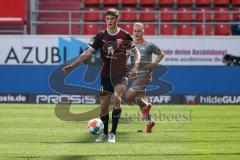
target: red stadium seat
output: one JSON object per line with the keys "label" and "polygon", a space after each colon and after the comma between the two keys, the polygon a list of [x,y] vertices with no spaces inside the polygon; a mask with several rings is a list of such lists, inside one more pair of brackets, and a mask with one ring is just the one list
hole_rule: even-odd
{"label": "red stadium seat", "polygon": [[131,24],[125,24],[121,25],[121,28],[127,31],[131,34],[133,33],[133,25]]}
{"label": "red stadium seat", "polygon": [[84,3],[86,5],[99,5],[100,4],[100,0],[84,0],[83,4]]}
{"label": "red stadium seat", "polygon": [[15,35],[26,34],[25,31],[24,25],[16,24],[2,24],[2,21],[0,24],[0,35]]}
{"label": "red stadium seat", "polygon": [[[42,34],[59,35],[66,35],[70,34],[69,25],[67,24],[39,24],[37,27],[37,34]],[[78,25],[72,25],[71,32],[71,34],[80,34],[80,26]]]}
{"label": "red stadium seat", "polygon": [[188,24],[181,24],[177,25],[177,35],[192,35],[192,25]]}
{"label": "red stadium seat", "polygon": [[235,5],[240,5],[240,0],[232,0],[232,3]]}
{"label": "red stadium seat", "polygon": [[211,4],[211,0],[196,0],[195,4],[196,3],[198,5],[210,5]]}
{"label": "red stadium seat", "polygon": [[59,12],[59,13],[42,12],[41,12],[38,14],[38,20],[43,21],[69,21],[69,17],[68,13]]}
{"label": "red stadium seat", "polygon": [[41,12],[43,13],[39,13],[38,16],[38,20],[41,21],[67,21],[71,20],[72,22],[75,21],[79,22],[81,20],[80,16],[81,17],[80,13],[72,13],[71,18],[70,20],[69,14],[65,12],[66,13],[62,12],[57,13],[53,12],[55,13],[49,13]]}
{"label": "red stadium seat", "polygon": [[230,16],[228,12],[229,12],[229,9],[225,7],[216,7],[215,10],[216,13],[214,15],[214,20],[217,21],[229,21],[230,20]]}
{"label": "red stadium seat", "polygon": [[38,6],[40,10],[80,10],[81,8],[81,1],[79,0],[67,0],[69,1],[63,0],[57,0],[53,1],[53,0],[52,1],[48,0],[40,0]]}
{"label": "red stadium seat", "polygon": [[160,0],[157,2],[161,5],[173,5],[175,0]]}
{"label": "red stadium seat", "polygon": [[216,5],[228,5],[230,2],[230,0],[215,0],[212,2]]}
{"label": "red stadium seat", "polygon": [[98,33],[99,30],[97,24],[84,24],[83,27],[83,34],[86,35],[96,35],[94,34]]}
{"label": "red stadium seat", "polygon": [[196,27],[196,35],[211,35],[211,25],[209,24],[203,25],[205,24],[197,24]]}
{"label": "red stadium seat", "polygon": [[160,30],[160,34],[163,35],[174,35],[174,28],[173,24],[162,24]]}
{"label": "red stadium seat", "polygon": [[178,8],[178,12],[179,11],[177,15],[177,20],[180,21],[192,21],[193,20],[192,9],[190,8]]}
{"label": "red stadium seat", "polygon": [[[30,25],[28,20],[30,20],[30,16],[27,11],[29,8],[26,6],[31,2],[27,1],[19,0],[13,1],[1,0],[0,3],[0,34],[25,34],[29,31]],[[1,45],[1,48],[3,48],[3,45]]]}
{"label": "red stadium seat", "polygon": [[104,0],[102,1],[103,5],[117,5],[118,4],[118,0]]}
{"label": "red stadium seat", "polygon": [[230,25],[222,24],[216,24],[214,28],[214,34],[217,35],[230,35]]}
{"label": "red stadium seat", "polygon": [[155,19],[155,15],[154,10],[155,12],[154,8],[148,7],[142,7],[141,10],[140,17],[140,21],[154,21]]}
{"label": "red stadium seat", "polygon": [[77,35],[81,34],[80,29],[80,27],[81,29],[80,24],[72,24],[71,33],[72,34]]}
{"label": "red stadium seat", "polygon": [[85,12],[83,17],[84,21],[99,21],[100,19],[98,11],[99,13],[99,9],[97,8],[91,7],[89,8],[85,8],[84,10]]}
{"label": "red stadium seat", "polygon": [[178,0],[176,1],[178,5],[191,5],[192,4],[192,0]]}
{"label": "red stadium seat", "polygon": [[132,7],[124,7],[121,12],[121,20],[124,21],[136,21],[137,19],[137,15],[136,10],[137,12],[136,8]]}
{"label": "red stadium seat", "polygon": [[37,34],[48,34],[53,35],[51,34],[55,35],[53,34],[67,35],[69,33],[68,30],[68,25],[66,24],[50,24],[52,25],[46,24],[39,24],[37,27]]}
{"label": "red stadium seat", "polygon": [[174,17],[173,8],[167,7],[169,8],[165,7],[164,8],[160,8],[160,20],[163,21],[173,21],[174,19]]}
{"label": "red stadium seat", "polygon": [[155,35],[155,28],[154,24],[145,24],[144,27],[144,34],[147,35]]}
{"label": "red stadium seat", "polygon": [[71,17],[72,21],[78,21],[78,23],[81,19],[81,14],[77,12],[74,13],[73,12],[71,16],[73,17]]}
{"label": "red stadium seat", "polygon": [[236,13],[233,14],[233,19],[236,20],[239,18],[240,18],[240,7],[236,7],[232,10]]}
{"label": "red stadium seat", "polygon": [[136,5],[137,4],[137,0],[122,0],[122,4],[125,5]]}
{"label": "red stadium seat", "polygon": [[139,1],[140,5],[154,5],[155,4],[155,0],[141,0]]}
{"label": "red stadium seat", "polygon": [[196,11],[198,11],[198,13],[196,13],[196,20],[199,21],[204,21],[204,19],[205,17],[205,21],[210,21],[211,19],[211,17],[210,8],[206,7],[197,7]]}

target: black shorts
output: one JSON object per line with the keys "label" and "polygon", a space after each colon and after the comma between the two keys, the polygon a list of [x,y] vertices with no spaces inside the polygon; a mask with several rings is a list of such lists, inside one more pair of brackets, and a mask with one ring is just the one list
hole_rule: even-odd
{"label": "black shorts", "polygon": [[128,78],[126,77],[119,77],[121,78],[106,76],[101,76],[101,84],[100,88],[101,86],[100,91],[101,89],[100,95],[105,95],[109,93],[113,93],[114,89],[115,86],[119,84],[121,84],[127,86],[128,82]]}

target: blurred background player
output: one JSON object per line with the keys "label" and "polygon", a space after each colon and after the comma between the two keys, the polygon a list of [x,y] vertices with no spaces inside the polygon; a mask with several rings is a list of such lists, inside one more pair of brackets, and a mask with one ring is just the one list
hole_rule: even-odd
{"label": "blurred background player", "polygon": [[[118,19],[119,13],[116,9],[108,9],[105,14],[106,16],[106,22],[107,28],[96,35],[91,39],[89,44],[89,48],[83,53],[71,64],[64,67],[63,70],[66,74],[80,63],[88,58],[99,48],[101,49],[101,58],[103,62],[103,66],[101,72],[101,91],[100,96],[101,110],[100,117],[104,124],[104,131],[96,140],[96,142],[100,142],[104,140],[107,134],[108,136],[108,142],[115,143],[115,137],[118,124],[121,112],[121,106],[120,108],[122,94],[123,96],[126,91],[126,85],[128,84],[127,73],[127,62],[128,56],[127,51],[130,50],[135,54],[134,65],[130,73],[129,72],[130,77],[135,76],[140,59],[140,54],[137,49],[130,34],[117,26]],[[108,135],[108,130],[109,112],[109,105],[112,94],[113,94],[113,103],[114,109],[112,113],[112,128],[111,132]]]}
{"label": "blurred background player", "polygon": [[[137,74],[132,85],[128,90],[126,94],[127,99],[129,103],[133,103],[136,102],[139,106],[142,112],[142,118],[147,120],[146,133],[151,133],[152,128],[155,124],[154,119],[150,116],[149,112],[152,106],[144,97],[145,97],[146,87],[148,86],[152,79],[152,73],[153,67],[157,65],[162,59],[164,57],[164,53],[154,44],[146,41],[143,36],[144,36],[144,25],[141,23],[134,23],[133,28],[133,34],[134,42],[139,51],[141,55],[141,60],[139,65],[139,69]],[[156,59],[152,63],[152,54],[154,54],[158,55]]]}

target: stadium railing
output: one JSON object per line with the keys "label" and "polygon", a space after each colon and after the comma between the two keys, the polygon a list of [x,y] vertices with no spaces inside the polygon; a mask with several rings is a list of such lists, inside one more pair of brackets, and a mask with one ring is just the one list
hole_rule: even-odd
{"label": "stadium railing", "polygon": [[[231,25],[238,23],[234,19],[240,15],[240,10],[208,10],[203,12],[198,10],[186,10],[188,11],[173,10],[163,11],[165,10],[157,11],[149,11],[147,14],[154,14],[155,18],[154,20],[148,21],[147,19],[141,20],[140,17],[141,14],[146,14],[145,11],[138,11],[122,11],[121,13],[133,14],[137,14],[137,21],[142,23],[146,25],[153,26],[154,32],[149,32],[149,35],[165,35],[163,26],[166,25],[171,25],[173,30],[171,35],[187,35],[183,32],[179,31],[179,25],[188,26],[187,29],[191,29],[191,35],[200,35],[195,33],[198,25],[203,25],[202,35],[227,35],[231,35],[230,28]],[[76,10],[72,11],[66,10],[46,10],[32,9],[31,14],[32,15],[31,22],[31,34],[66,34],[70,35],[75,34],[94,34],[104,28],[105,24],[103,16],[104,10],[91,11],[83,10],[78,11]],[[94,14],[99,16],[99,20],[84,20],[84,14]],[[162,20],[162,16],[165,14],[174,14],[174,20]],[[84,32],[84,26],[88,26],[86,25],[91,25],[95,28],[90,32]],[[119,25],[132,25],[135,21],[122,21],[120,20]],[[190,14],[192,18],[188,19],[179,19],[180,14]],[[216,32],[215,28],[220,25],[220,26],[228,26],[226,27],[222,27],[223,32]],[[196,19],[197,14],[202,16],[202,20]],[[207,30],[208,27],[203,26],[210,26],[210,34]],[[224,15],[227,15],[227,19],[224,19]],[[211,15],[211,19],[209,21],[209,14]],[[126,28],[132,31],[130,27]],[[150,26],[149,30],[153,29]],[[189,30],[186,34],[189,35]],[[43,16],[44,14],[49,16]],[[50,16],[51,14],[56,16]]]}

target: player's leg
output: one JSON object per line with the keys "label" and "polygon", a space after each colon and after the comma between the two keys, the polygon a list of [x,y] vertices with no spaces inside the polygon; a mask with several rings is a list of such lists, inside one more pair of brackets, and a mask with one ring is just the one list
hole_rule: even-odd
{"label": "player's leg", "polygon": [[115,143],[115,137],[117,128],[121,114],[121,102],[122,98],[126,91],[127,80],[128,79],[124,78],[121,80],[115,80],[115,84],[113,97],[113,106],[114,108],[112,114],[112,129],[109,135],[108,143],[109,142]]}
{"label": "player's leg", "polygon": [[121,101],[122,97],[124,94],[126,90],[126,86],[121,84],[119,84],[115,86],[115,89],[113,97],[113,104],[114,108],[112,114],[113,121],[112,125],[112,129],[111,133],[117,134],[116,133],[116,131],[118,123],[121,113]]}
{"label": "player's leg", "polygon": [[133,87],[131,87],[127,90],[126,95],[126,99],[128,104],[131,105],[135,104],[136,102],[136,98],[135,100],[137,92],[136,91],[131,88]]}
{"label": "player's leg", "polygon": [[100,118],[102,121],[104,125],[104,134],[107,135],[108,133],[108,129],[109,113],[109,105],[112,94],[113,93],[108,93],[105,95],[101,95],[100,97],[101,109]]}
{"label": "player's leg", "polygon": [[[145,83],[144,85],[145,81],[141,79],[136,79],[132,85],[128,90],[126,94],[126,96],[128,104],[132,104],[137,103],[135,104],[139,105],[141,111],[143,111],[143,109],[148,107],[150,105],[146,102],[148,101],[144,98],[145,94],[145,90],[146,86]],[[146,119],[146,115],[144,115],[144,119]]]}
{"label": "player's leg", "polygon": [[100,118],[102,121],[104,125],[104,128],[103,133],[101,133],[97,139],[94,141],[98,142],[102,142],[105,138],[107,134],[108,136],[108,130],[109,114],[109,105],[112,93],[108,93],[105,95],[101,95],[100,98],[101,111],[100,112]]}
{"label": "player's leg", "polygon": [[149,104],[145,98],[146,88],[149,84],[151,80],[151,78],[147,76],[145,77],[139,78],[135,80],[129,90],[130,93],[128,94],[129,96],[129,99],[133,97],[130,97],[130,96],[134,94],[129,94],[132,93],[136,94],[135,95],[135,99],[137,106],[138,104],[142,112],[142,117],[143,119],[147,119],[149,114],[149,112],[151,108],[151,104]]}
{"label": "player's leg", "polygon": [[147,99],[145,97],[145,93],[143,92],[139,92],[136,96],[136,104],[138,104],[142,113],[142,119],[144,119],[148,120],[149,118],[149,112],[152,106],[150,103],[148,103]]}
{"label": "player's leg", "polygon": [[[144,108],[142,106],[147,104],[150,105],[145,97],[145,92],[138,92],[134,90],[130,87],[130,90],[129,88],[126,94],[126,96],[128,103],[132,103],[133,98],[135,102],[135,98],[138,99],[135,97],[138,97],[140,102],[138,102],[138,104],[143,115]],[[154,120],[151,116],[149,112],[149,110],[147,113],[145,109],[145,114],[146,118],[145,119],[147,120],[147,124],[145,128],[145,132],[147,133],[151,133],[152,132],[152,128],[153,128],[155,124]]]}
{"label": "player's leg", "polygon": [[145,132],[147,133],[151,133],[152,131],[153,126],[154,128],[155,122],[153,118],[150,114],[149,112],[152,106],[150,103],[148,103],[147,99],[145,97],[145,92],[140,92],[142,93],[138,93],[137,95],[139,99],[141,99],[142,102],[140,103],[145,103],[149,105],[147,106],[151,106],[146,108],[140,107],[142,112],[143,118],[147,120],[147,124],[145,128]]}
{"label": "player's leg", "polygon": [[149,115],[147,122],[147,124],[145,128],[145,132],[147,133],[151,133],[152,132],[152,128],[155,126],[155,122],[153,118],[150,116]]}
{"label": "player's leg", "polygon": [[[143,92],[138,92],[131,87],[130,87],[127,92],[126,95],[127,100],[128,104],[135,104],[135,103],[139,105],[141,111],[143,114],[144,107],[149,105],[146,98],[143,97],[145,96]],[[142,119],[148,119],[149,113],[148,114],[144,116],[146,116],[146,117]]]}
{"label": "player's leg", "polygon": [[100,100],[101,109],[100,114],[100,118],[102,121],[104,125],[104,131],[96,140],[96,142],[100,142],[104,140],[105,136],[108,134],[108,130],[109,114],[109,105],[112,94],[112,93],[114,89],[112,85],[109,77],[101,77],[101,83]]}

